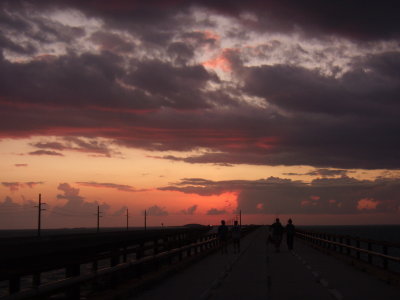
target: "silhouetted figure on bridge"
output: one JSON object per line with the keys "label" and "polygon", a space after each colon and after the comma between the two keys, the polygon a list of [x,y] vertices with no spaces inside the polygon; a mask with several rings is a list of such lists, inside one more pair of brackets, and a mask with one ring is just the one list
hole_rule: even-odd
{"label": "silhouetted figure on bridge", "polygon": [[231,230],[231,232],[233,243],[233,252],[236,253],[240,253],[240,243],[241,229],[239,225],[238,226],[238,221],[234,221],[234,225]]}
{"label": "silhouetted figure on bridge", "polygon": [[225,224],[225,220],[221,220],[221,224],[218,228],[218,234],[217,232],[218,237],[221,247],[222,254],[228,253],[228,247],[227,249],[228,243],[228,229],[226,225]]}
{"label": "silhouetted figure on bridge", "polygon": [[280,246],[282,239],[284,229],[281,223],[280,222],[279,218],[276,218],[276,221],[270,227],[271,233],[272,233],[271,237],[273,244],[274,242],[276,252],[280,252]]}
{"label": "silhouetted figure on bridge", "polygon": [[295,226],[291,223],[293,223],[291,219],[290,220],[289,218],[288,223],[286,226],[286,233],[287,245],[289,250],[293,250],[294,239],[295,233]]}

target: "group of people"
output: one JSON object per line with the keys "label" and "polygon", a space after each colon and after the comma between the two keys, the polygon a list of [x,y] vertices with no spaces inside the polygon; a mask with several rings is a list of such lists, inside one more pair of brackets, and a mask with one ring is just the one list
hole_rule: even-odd
{"label": "group of people", "polygon": [[[229,230],[225,223],[225,220],[221,220],[221,224],[218,228],[218,232],[217,234],[221,245],[221,249],[223,255],[228,253],[228,244]],[[234,224],[230,232],[232,238],[233,244],[233,252],[235,253],[239,253],[240,251],[240,241],[241,229],[239,225],[238,226],[238,221],[234,221]]]}
{"label": "group of people", "polygon": [[[295,227],[291,219],[288,220],[288,223],[284,228],[281,223],[278,217],[275,221],[270,227],[270,232],[267,239],[267,243],[274,243],[276,252],[280,252],[280,247],[283,237],[284,230],[286,232],[286,237],[288,250],[293,250],[293,246],[295,233]],[[220,242],[222,254],[228,254],[228,242],[229,234],[231,235],[233,243],[233,253],[240,253],[240,241],[241,229],[239,225],[238,226],[238,221],[234,221],[234,225],[230,231],[226,225],[225,220],[221,220],[221,224],[218,228],[217,236]]]}
{"label": "group of people", "polygon": [[280,252],[280,247],[282,240],[284,231],[286,231],[286,237],[288,250],[293,250],[293,246],[295,233],[295,227],[291,219],[289,219],[287,224],[284,228],[280,222],[279,218],[276,218],[275,222],[270,226],[270,234],[268,235],[267,242],[274,243],[276,252]]}

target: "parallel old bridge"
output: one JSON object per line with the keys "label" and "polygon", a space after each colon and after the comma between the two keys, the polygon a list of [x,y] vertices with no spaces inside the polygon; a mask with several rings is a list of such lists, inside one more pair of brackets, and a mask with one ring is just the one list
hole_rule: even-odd
{"label": "parallel old bridge", "polygon": [[324,233],[297,231],[294,251],[288,251],[284,242],[279,253],[266,242],[268,226],[244,226],[240,254],[234,254],[231,247],[228,254],[221,254],[216,236],[205,227],[106,233],[39,238],[0,239],[0,278],[1,300],[22,299],[139,299],[145,300],[186,299],[323,299],[400,299],[400,245]]}

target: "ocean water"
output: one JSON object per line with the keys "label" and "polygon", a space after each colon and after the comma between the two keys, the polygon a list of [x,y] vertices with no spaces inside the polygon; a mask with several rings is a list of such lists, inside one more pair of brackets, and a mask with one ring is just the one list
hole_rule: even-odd
{"label": "ocean water", "polygon": [[[41,236],[53,236],[62,235],[79,234],[96,233],[98,229],[94,228],[62,228],[58,229],[41,229]],[[33,237],[37,236],[37,229],[0,229],[0,238],[17,237]],[[100,229],[100,232],[117,232],[126,231],[126,228],[110,227],[104,227]],[[143,227],[130,227],[129,231],[143,230]],[[148,230],[155,229],[160,229],[163,227],[147,227]],[[166,229],[171,227],[165,227]]]}
{"label": "ocean water", "polygon": [[392,243],[398,243],[400,246],[400,225],[337,225],[333,226],[329,225],[330,226],[299,226],[298,225],[299,229],[309,230],[327,233],[331,233],[341,235],[348,235],[353,237],[357,237],[366,239],[370,239],[378,241],[384,241]]}

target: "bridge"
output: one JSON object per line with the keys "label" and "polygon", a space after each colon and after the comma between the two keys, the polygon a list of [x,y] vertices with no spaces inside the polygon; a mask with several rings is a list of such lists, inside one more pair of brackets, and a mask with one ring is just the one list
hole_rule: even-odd
{"label": "bridge", "polygon": [[[71,271],[67,278],[54,283],[42,284],[30,289],[11,290],[10,294],[0,299],[60,299],[139,299],[143,300],[188,299],[272,299],[337,299],[400,299],[399,273],[397,269],[400,257],[375,251],[370,240],[364,250],[361,246],[363,241],[357,238],[353,244],[348,238],[343,240],[337,236],[298,232],[293,251],[289,251],[283,242],[280,253],[276,253],[274,247],[266,242],[268,227],[260,227],[248,228],[241,242],[241,252],[235,255],[230,245],[228,254],[222,254],[219,250],[215,235],[197,235],[194,241],[191,233],[191,243],[179,244],[177,237],[183,237],[189,232],[175,232],[165,240],[172,240],[176,243],[171,247],[161,244],[158,237],[152,240],[158,250],[154,251],[154,245],[148,245],[149,255],[144,255],[146,243],[142,242],[140,250],[134,247],[126,248],[141,254],[133,260],[117,261],[114,254],[114,265],[85,274]],[[389,245],[383,245],[383,249],[387,249]],[[127,253],[118,253],[122,257]]]}

